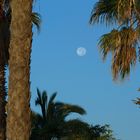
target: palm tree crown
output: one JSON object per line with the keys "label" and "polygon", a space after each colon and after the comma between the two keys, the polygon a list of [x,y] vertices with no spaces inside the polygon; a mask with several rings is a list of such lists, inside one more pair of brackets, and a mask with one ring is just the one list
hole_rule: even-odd
{"label": "palm tree crown", "polygon": [[102,55],[103,53],[103,59],[104,59],[110,51],[112,54],[112,68],[113,78],[116,79],[120,77],[123,79],[124,78],[129,75],[132,66],[136,64],[136,60],[139,52],[138,51],[138,46],[140,39],[140,25],[139,27],[140,21],[140,1],[136,0],[99,0],[95,5],[92,11],[90,22],[91,24],[100,23],[106,23],[106,25],[114,24],[119,26],[118,27],[117,29],[113,29],[110,33],[105,34],[100,38],[99,45],[99,50],[100,48]]}
{"label": "palm tree crown", "polygon": [[35,102],[35,104],[40,106],[42,115],[32,112],[32,131],[31,140],[34,139],[35,139],[39,140],[44,138],[45,139],[50,140],[53,138],[60,138],[66,136],[69,132],[70,134],[70,130],[66,128],[67,119],[66,118],[72,113],[77,113],[81,115],[85,114],[86,113],[84,109],[79,106],[75,105],[68,104],[61,102],[56,102],[54,101],[57,94],[58,93],[55,93],[51,96],[49,100],[48,99],[47,93],[46,91],[40,92],[38,88],[37,90],[37,94],[38,96]]}
{"label": "palm tree crown", "polygon": [[77,113],[81,115],[83,115],[86,113],[84,109],[79,106],[75,105],[73,105],[61,102],[56,102],[55,100],[57,93],[52,94],[52,95],[48,101],[47,91],[43,91],[42,94],[37,88],[37,97],[35,101],[36,106],[38,104],[41,109],[41,114],[37,113],[36,113],[32,111],[32,127],[31,140],[55,140],[53,139],[60,140],[109,140],[115,140],[112,131],[109,127],[108,125],[102,125],[104,126],[96,125],[94,126],[87,123],[79,119],[67,119],[71,113]]}

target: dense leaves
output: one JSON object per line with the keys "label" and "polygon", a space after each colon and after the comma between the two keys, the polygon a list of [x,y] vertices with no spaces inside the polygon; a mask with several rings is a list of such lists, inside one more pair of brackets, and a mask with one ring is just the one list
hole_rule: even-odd
{"label": "dense leaves", "polygon": [[70,115],[72,113],[77,113],[81,115],[85,114],[86,113],[84,109],[76,105],[67,104],[62,102],[55,102],[56,93],[53,94],[48,101],[48,99],[46,91],[44,91],[41,93],[37,88],[37,92],[38,96],[35,102],[36,104],[40,106],[42,115],[32,112],[32,131],[31,140],[43,140],[45,139],[50,140],[53,138],[58,138],[63,137],[69,133],[70,132],[68,128],[67,130],[66,124],[67,122],[66,117]]}
{"label": "dense leaves", "polygon": [[85,114],[86,113],[84,109],[79,106],[75,105],[73,105],[61,102],[57,102],[56,103],[55,98],[57,94],[55,93],[51,96],[49,100],[48,99],[47,93],[48,92],[44,91],[41,93],[38,88],[37,90],[37,94],[38,96],[35,102],[35,104],[40,106],[41,110],[41,114],[33,112],[32,113],[32,127],[31,140],[51,140],[55,139],[70,140],[116,140],[113,136],[113,134],[108,125],[101,126],[99,125],[93,126],[79,119],[68,119],[67,117],[72,113],[77,113],[81,115]]}

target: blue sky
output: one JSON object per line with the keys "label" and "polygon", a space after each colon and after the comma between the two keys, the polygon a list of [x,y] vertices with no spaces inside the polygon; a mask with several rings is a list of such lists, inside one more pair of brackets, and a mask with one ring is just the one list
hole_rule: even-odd
{"label": "blue sky", "polygon": [[[87,115],[81,117],[76,116],[90,123],[95,124],[110,124],[117,138],[119,138],[122,140],[138,140],[140,137],[140,109],[131,101],[137,97],[140,97],[140,93],[136,90],[140,87],[140,81],[139,72],[140,66],[139,64],[133,69],[129,78],[122,82],[113,82],[111,72],[110,65],[111,61],[110,57],[103,63],[102,59],[97,47],[98,40],[101,35],[109,31],[112,28],[107,28],[103,25],[96,25],[92,26],[88,23],[90,15],[92,8],[96,1],[94,0],[39,0],[35,2],[34,9],[42,15],[42,22],[40,34],[34,33],[33,44],[32,58],[31,69],[31,90],[32,94],[31,105],[34,110],[39,109],[34,105],[34,101],[36,97],[36,89],[38,86],[40,90],[46,90],[50,96],[54,91],[58,91],[57,100],[79,105],[86,109]],[[88,53],[83,57],[78,57],[75,50],[79,47],[85,47]]]}

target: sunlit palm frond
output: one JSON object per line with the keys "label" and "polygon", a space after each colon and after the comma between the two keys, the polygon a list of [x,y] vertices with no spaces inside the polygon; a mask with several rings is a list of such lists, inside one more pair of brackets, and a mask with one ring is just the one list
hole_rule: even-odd
{"label": "sunlit palm frond", "polygon": [[104,23],[104,21],[107,25],[110,24],[111,24],[117,21],[117,16],[118,18],[117,13],[116,4],[116,0],[110,0],[112,1],[108,0],[99,0],[95,5],[93,8],[92,12],[91,13],[90,22],[91,24],[98,23]]}
{"label": "sunlit palm frond", "polygon": [[106,23],[106,25],[110,25],[111,24],[116,23],[120,25],[124,24],[124,23],[128,25],[132,24],[137,21],[138,23],[138,17],[140,20],[140,14],[139,10],[140,10],[138,5],[139,5],[140,2],[137,0],[99,0],[95,5],[93,8],[90,19],[90,23],[92,24],[97,23]]}
{"label": "sunlit palm frond", "polygon": [[134,1],[135,0],[117,0],[117,4],[116,2],[117,6],[116,4],[119,19],[121,19],[121,21],[128,19],[130,19],[132,16]]}
{"label": "sunlit palm frond", "polygon": [[32,15],[32,23],[37,27],[38,31],[40,31],[41,17],[39,13],[33,12]]}
{"label": "sunlit palm frond", "polygon": [[109,33],[104,35],[100,38],[99,45],[99,47],[103,56],[104,59],[108,53],[111,52],[112,54],[112,71],[114,79],[116,79],[119,77],[123,78],[122,79],[130,73],[131,66],[135,65],[137,56],[136,53],[136,49],[140,36],[140,35],[139,31],[133,29],[129,27],[129,28],[124,27],[119,30],[113,30]]}
{"label": "sunlit palm frond", "polygon": [[102,36],[101,37],[99,40],[99,44],[98,42],[99,49],[103,56],[103,60],[105,60],[106,57],[109,52],[113,52],[111,53],[115,52],[113,51],[117,49],[121,42],[121,39],[119,35],[119,31],[115,29],[114,29],[109,33],[105,34]]}
{"label": "sunlit palm frond", "polygon": [[121,42],[119,50],[116,50],[116,51],[113,57],[112,71],[115,79],[119,76],[123,79],[128,75],[129,75],[131,67],[134,65],[135,65],[137,56],[136,51],[136,47],[137,47],[140,34],[135,30],[131,28],[122,28],[119,33],[120,34]]}

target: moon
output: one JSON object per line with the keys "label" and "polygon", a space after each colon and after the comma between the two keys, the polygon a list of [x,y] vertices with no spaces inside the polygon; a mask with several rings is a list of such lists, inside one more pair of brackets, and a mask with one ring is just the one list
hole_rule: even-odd
{"label": "moon", "polygon": [[87,51],[86,52],[86,48],[82,47],[78,47],[80,48],[77,48],[76,52],[78,56],[85,56]]}

